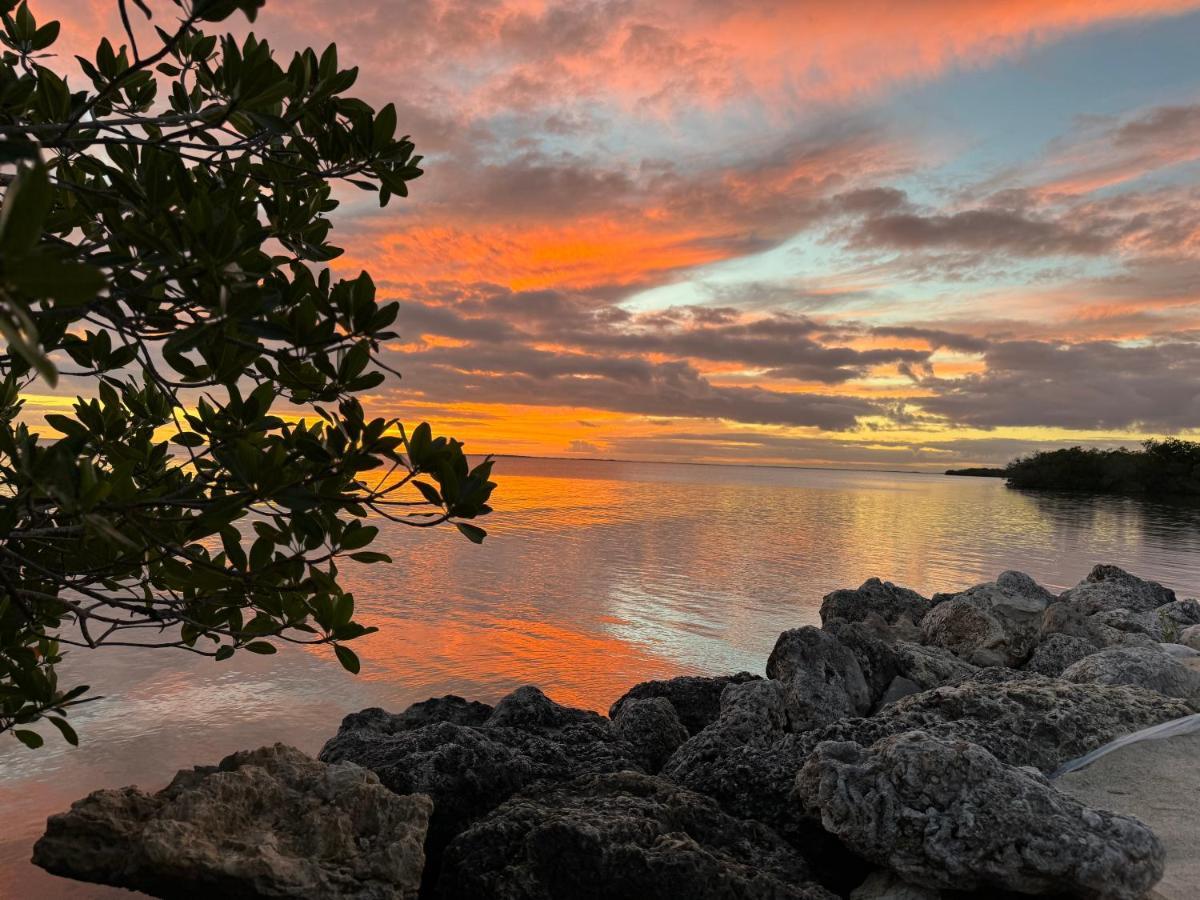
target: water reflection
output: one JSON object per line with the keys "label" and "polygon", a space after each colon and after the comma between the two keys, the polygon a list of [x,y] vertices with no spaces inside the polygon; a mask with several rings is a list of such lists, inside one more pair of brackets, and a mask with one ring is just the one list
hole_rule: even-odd
{"label": "water reflection", "polygon": [[222,665],[184,655],[117,650],[75,655],[64,677],[102,686],[106,700],[81,710],[77,723],[85,744],[74,750],[55,740],[37,754],[7,742],[0,745],[0,806],[8,819],[0,838],[0,897],[115,897],[127,895],[51,879],[24,862],[46,815],[98,786],[161,785],[181,766],[211,762],[233,750],[282,739],[314,752],[334,730],[343,713],[371,705],[393,708],[446,691],[492,700],[519,684],[536,682],[561,701],[602,710],[634,681],[685,672],[761,669],[776,636],[784,628],[816,622],[821,595],[878,575],[929,594],[992,578],[1005,568],[1020,568],[1056,590],[1074,584],[1095,562],[1111,562],[1163,581],[1186,596],[1200,595],[1200,510],[1132,500],[1014,492],[996,480],[891,474],[505,459],[490,540],[478,548],[451,532],[417,535],[404,528],[386,531],[378,546],[399,562],[347,572],[364,620],[381,626],[381,632],[356,643],[364,674],[352,678],[323,650],[292,650],[267,658],[244,654]]}

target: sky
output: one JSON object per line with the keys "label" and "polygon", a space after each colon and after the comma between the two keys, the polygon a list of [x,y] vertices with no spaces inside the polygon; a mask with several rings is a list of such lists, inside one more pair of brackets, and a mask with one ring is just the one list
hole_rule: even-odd
{"label": "sky", "polygon": [[[1004,462],[1030,450],[1075,444],[1108,446],[1200,429],[1200,0],[859,0],[655,0],[353,0],[269,0],[253,29],[286,61],[295,49],[337,41],[341,63],[362,69],[354,93],[377,106],[392,101],[426,163],[409,199],[385,208],[351,195],[333,217],[339,275],[370,270],[383,298],[399,300],[401,338],[387,347],[388,361],[404,373],[366,398],[370,410],[455,434],[474,452],[683,461],[926,469]],[[110,0],[37,0],[37,18],[62,18],[67,45],[120,34]]]}

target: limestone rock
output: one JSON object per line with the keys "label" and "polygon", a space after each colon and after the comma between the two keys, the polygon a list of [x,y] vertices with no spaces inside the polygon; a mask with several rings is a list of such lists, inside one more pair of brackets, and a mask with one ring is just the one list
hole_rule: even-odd
{"label": "limestone rock", "polygon": [[1043,777],[1005,764],[981,747],[913,731],[887,738],[868,748],[853,742],[822,742],[797,775],[795,798],[806,812],[819,817],[824,827],[861,855],[916,884],[955,890],[1006,890],[1037,894],[1058,893],[1109,900],[1138,900],[1163,876],[1165,850],[1150,829],[1135,819],[1089,808],[1054,789]]}
{"label": "limestone rock", "polygon": [[854,654],[832,634],[813,627],[804,627],[786,631],[780,635],[769,657],[766,668],[768,677],[782,682],[787,689],[787,707],[793,730],[799,731],[818,727],[846,716],[861,715],[870,710],[872,703],[871,691]]}
{"label": "limestone rock", "polygon": [[1182,634],[1186,629],[1200,624],[1200,601],[1193,599],[1186,599],[1172,601],[1157,608],[1154,613],[1158,618],[1161,625],[1163,636],[1161,640],[1168,642],[1178,642]]}
{"label": "limestone rock", "polygon": [[1174,592],[1155,582],[1143,580],[1113,565],[1097,565],[1085,580],[1062,594],[1060,598],[1086,615],[1112,609],[1124,608],[1136,611],[1151,611],[1176,599]]}
{"label": "limestone rock", "polygon": [[1044,612],[1054,597],[1023,573],[1010,571],[1001,574],[996,581],[978,585],[956,594],[934,596],[938,604],[922,621],[922,641],[927,644],[945,648],[964,660],[979,666],[1005,665],[1015,667],[1021,665],[1031,654],[1037,642]]}
{"label": "limestone rock", "polygon": [[633,747],[644,770],[652,774],[657,773],[668,759],[689,736],[687,729],[683,726],[670,702],[664,696],[631,701],[622,706],[613,722],[617,736],[623,739]]}
{"label": "limestone rock", "polygon": [[1176,658],[1156,647],[1117,647],[1098,652],[1075,663],[1063,672],[1062,677],[1069,682],[1114,685],[1136,685],[1170,697],[1200,698],[1200,673],[1185,665]]}
{"label": "limestone rock", "polygon": [[980,745],[1011,766],[1031,766],[1048,773],[1119,736],[1193,712],[1187,703],[1141,688],[1122,685],[1080,684],[1004,669],[986,669],[972,678],[903,698],[868,718],[844,720],[810,733],[793,737],[792,753],[804,757],[822,740],[850,740],[867,746],[880,739],[911,730],[921,730],[941,739],[964,740]]}
{"label": "limestone rock", "polygon": [[456,695],[447,695],[412,704],[401,713],[395,714],[373,707],[349,714],[343,719],[342,728],[356,728],[369,729],[382,733],[395,733],[411,730],[442,721],[463,725],[481,725],[492,714],[493,708],[488,704],[467,700]]}
{"label": "limestone rock", "polygon": [[1182,631],[1178,639],[1178,642],[1193,649],[1200,650],[1200,625],[1195,625],[1187,628]]}
{"label": "limestone rock", "polygon": [[1056,678],[1069,666],[1087,656],[1097,652],[1096,646],[1085,639],[1060,633],[1055,633],[1048,636],[1038,644],[1030,658],[1023,667],[1024,670]]}
{"label": "limestone rock", "polygon": [[378,720],[347,717],[337,735],[327,742],[319,756],[326,762],[352,761],[376,773],[385,786],[398,793],[424,793],[432,797],[434,804],[426,850],[434,871],[446,842],[470,823],[534,781],[564,781],[582,774],[641,769],[637,750],[617,735],[610,721],[594,713],[561,707],[533,688],[522,688],[500,701],[483,726],[470,726],[439,722],[411,730],[395,732],[374,728]]}
{"label": "limestone rock", "polygon": [[711,677],[697,676],[681,676],[667,680],[642,682],[636,685],[613,703],[609,711],[610,718],[616,719],[622,706],[631,700],[664,697],[673,705],[679,718],[690,734],[694,735],[716,719],[719,713],[722,692],[729,683],[739,684],[762,678],[744,671],[733,675]]}
{"label": "limestone rock", "polygon": [[439,894],[446,900],[608,900],[629,900],[658,897],[697,900],[835,900],[834,895],[814,883],[802,857],[762,824],[731,818],[712,800],[652,776],[627,772],[589,776],[515,797],[458,836],[446,851]]}
{"label": "limestone rock", "polygon": [[844,589],[834,591],[824,597],[820,610],[822,625],[827,626],[835,622],[863,622],[874,615],[890,626],[917,626],[931,607],[931,601],[916,592],[876,578],[870,578],[857,589]]}
{"label": "limestone rock", "polygon": [[34,847],[34,863],[57,875],[121,887],[169,898],[353,898],[357,900],[396,900],[416,897],[424,865],[423,845],[433,803],[425,795],[400,796],[384,787],[373,773],[349,763],[327,765],[285,745],[231,754],[217,766],[181,771],[166,789],[151,795],[132,787],[95,792],[49,820],[46,833]]}

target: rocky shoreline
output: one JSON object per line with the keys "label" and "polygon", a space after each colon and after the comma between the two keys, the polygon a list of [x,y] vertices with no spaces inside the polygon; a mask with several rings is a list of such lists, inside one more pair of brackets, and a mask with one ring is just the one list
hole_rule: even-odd
{"label": "rocky shoreline", "polygon": [[1085,804],[1051,777],[1065,764],[1129,733],[1200,712],[1200,603],[1111,566],[1097,566],[1081,583],[1057,596],[1016,571],[960,592],[928,597],[877,579],[826,596],[820,626],[784,631],[759,675],[688,676],[636,685],[612,705],[608,717],[556,704],[534,686],[519,688],[493,706],[452,696],[430,699],[395,714],[372,708],[347,716],[315,760],[283,744],[232,755],[215,766],[183,771],[161,792],[100,790],[50,819],[33,861],[54,874],[143,891],[161,897],[564,900],[672,898],[691,900],[925,900],[1033,895],[1128,900],[1148,896],[1174,858],[1148,825],[1129,815]]}

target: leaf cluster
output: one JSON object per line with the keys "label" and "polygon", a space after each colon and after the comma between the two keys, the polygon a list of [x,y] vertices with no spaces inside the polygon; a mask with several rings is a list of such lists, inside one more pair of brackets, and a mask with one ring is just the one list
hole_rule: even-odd
{"label": "leaf cluster", "polygon": [[[490,512],[491,460],[471,467],[459,441],[367,413],[361,400],[391,372],[382,356],[400,307],[378,299],[370,275],[336,279],[326,264],[343,252],[331,242],[332,214],[347,191],[373,193],[384,206],[423,171],[409,136],[398,133],[395,105],[376,108],[348,94],[359,72],[341,65],[336,46],[296,53],[284,66],[265,40],[206,34],[202,26],[240,12],[253,20],[262,0],[174,0],[179,16],[152,47],[139,47],[129,15],[151,15],[146,3],[117,0],[126,28],[125,41],[100,40],[93,56],[76,58],[86,82],[78,86],[48,65],[60,24],[37,21],[28,4],[0,0],[0,185],[0,329],[6,342],[0,373],[0,727],[33,746],[41,735],[23,726],[44,718],[75,739],[63,716],[84,690],[60,688],[54,673],[66,646],[128,645],[179,648],[224,660],[240,650],[273,654],[278,642],[330,643],[343,666],[357,673],[360,662],[346,643],[373,630],[355,620],[355,597],[339,585],[338,562],[390,563],[373,545],[383,521],[421,528],[452,522],[473,542],[486,533],[471,521]],[[47,414],[42,428],[23,410],[32,389],[63,380],[80,392],[71,410]]]}

